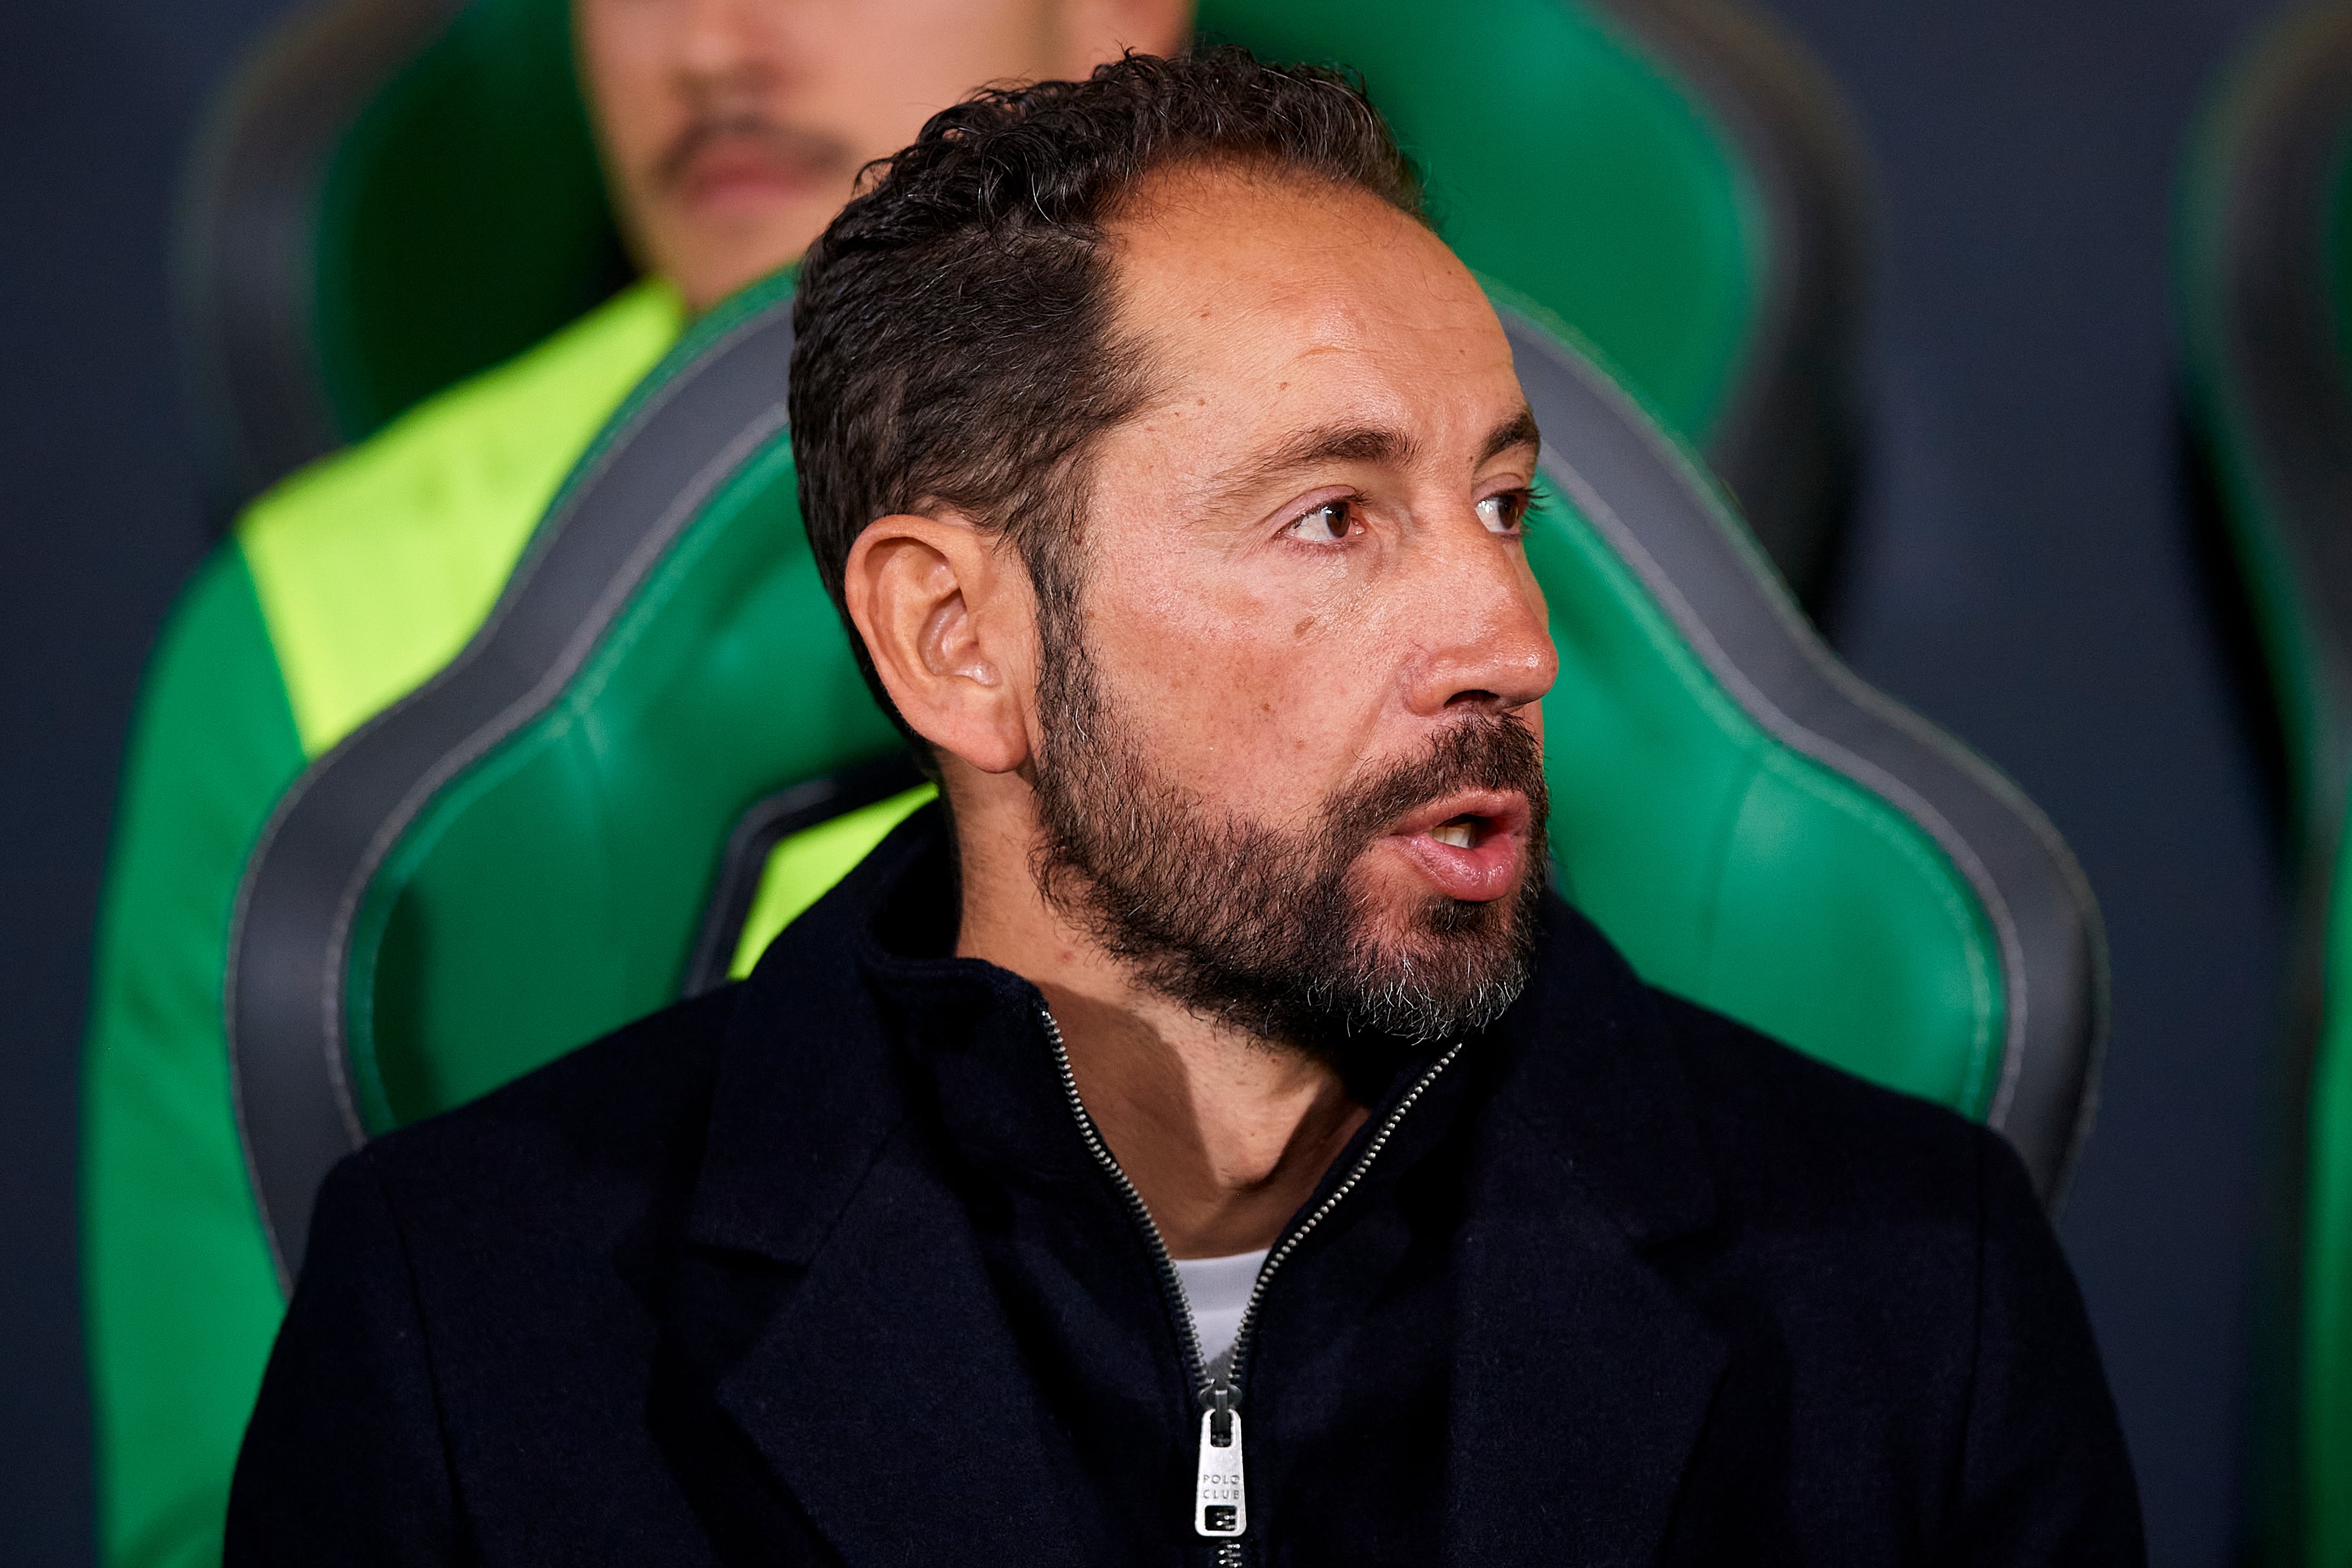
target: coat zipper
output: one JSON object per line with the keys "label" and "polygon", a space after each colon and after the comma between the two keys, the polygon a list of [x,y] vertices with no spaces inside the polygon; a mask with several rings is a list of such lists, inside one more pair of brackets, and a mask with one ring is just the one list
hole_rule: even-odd
{"label": "coat zipper", "polygon": [[1360,1184],[1404,1117],[1464,1047],[1458,1040],[1432,1063],[1384,1119],[1342,1182],[1275,1247],[1259,1270],[1244,1310],[1223,1378],[1213,1378],[1207,1370],[1195,1319],[1160,1229],[1139,1193],[1112,1154],[1079,1095],[1062,1031],[1049,1009],[1040,1003],[1039,1013],[1066,1101],[1089,1153],[1112,1181],[1146,1241],[1162,1291],[1181,1328],[1181,1354],[1202,1410],[1194,1521],[1197,1533],[1218,1540],[1217,1568],[1239,1568],[1244,1561],[1241,1537],[1246,1531],[1240,1401],[1248,1348],[1263,1297],[1275,1274],[1303,1241]]}

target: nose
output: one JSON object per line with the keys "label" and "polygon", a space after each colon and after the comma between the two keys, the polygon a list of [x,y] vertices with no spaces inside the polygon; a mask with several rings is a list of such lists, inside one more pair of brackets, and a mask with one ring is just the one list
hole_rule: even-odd
{"label": "nose", "polygon": [[787,16],[765,12],[790,12],[796,7],[764,6],[746,0],[679,0],[684,14],[677,37],[677,61],[683,77],[707,87],[727,85],[772,62],[768,57],[775,53],[774,35]]}
{"label": "nose", "polygon": [[1434,717],[1450,709],[1475,706],[1499,713],[1515,713],[1538,703],[1557,679],[1559,660],[1549,632],[1547,605],[1517,539],[1492,532],[1466,505],[1439,527],[1422,531],[1406,595],[1415,624],[1412,643],[1422,652],[1407,674],[1406,701],[1416,716]]}

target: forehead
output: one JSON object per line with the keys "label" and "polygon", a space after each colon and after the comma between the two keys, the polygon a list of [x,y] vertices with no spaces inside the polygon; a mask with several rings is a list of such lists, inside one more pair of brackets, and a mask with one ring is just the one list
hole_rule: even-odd
{"label": "forehead", "polygon": [[1109,228],[1119,329],[1146,347],[1162,402],[1223,407],[1223,417],[1309,418],[1318,423],[1360,419],[1405,425],[1441,440],[1454,423],[1482,437],[1522,399],[1499,322],[1474,278],[1434,234],[1367,193],[1288,176],[1213,167],[1154,176]]}

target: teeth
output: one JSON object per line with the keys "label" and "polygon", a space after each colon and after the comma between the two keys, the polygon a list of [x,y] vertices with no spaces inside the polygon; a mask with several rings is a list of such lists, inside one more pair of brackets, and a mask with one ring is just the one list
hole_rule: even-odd
{"label": "teeth", "polygon": [[1440,825],[1431,831],[1431,837],[1439,842],[1466,850],[1474,846],[1475,830],[1468,819],[1457,819]]}

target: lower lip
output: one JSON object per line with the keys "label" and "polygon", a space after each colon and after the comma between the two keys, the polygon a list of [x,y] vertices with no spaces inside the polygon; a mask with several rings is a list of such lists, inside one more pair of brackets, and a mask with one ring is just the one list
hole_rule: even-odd
{"label": "lower lip", "polygon": [[1520,883],[1525,836],[1517,832],[1491,832],[1466,849],[1441,842],[1426,833],[1392,837],[1387,841],[1399,848],[1444,895],[1465,902],[1489,902],[1511,894]]}

